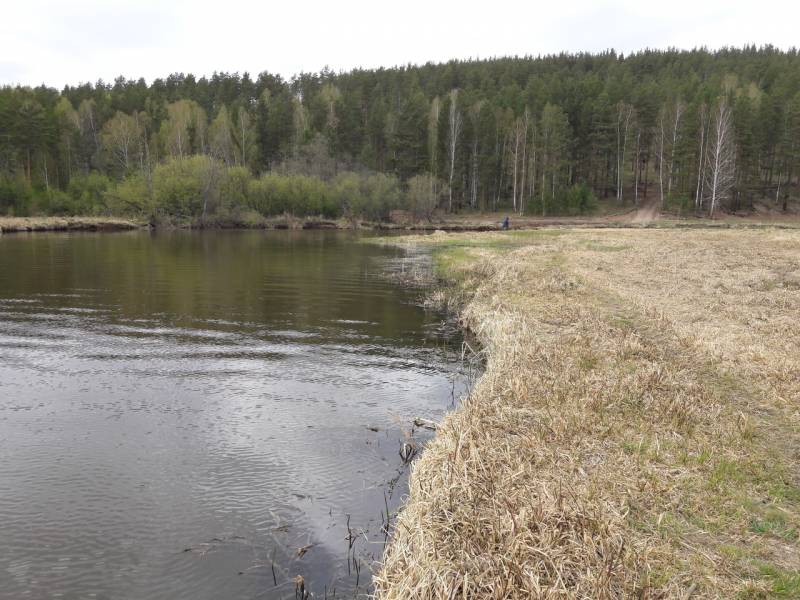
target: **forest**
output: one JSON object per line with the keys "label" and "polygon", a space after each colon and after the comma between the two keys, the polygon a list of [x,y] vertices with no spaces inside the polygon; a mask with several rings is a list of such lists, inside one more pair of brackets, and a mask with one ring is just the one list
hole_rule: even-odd
{"label": "forest", "polygon": [[437,211],[505,211],[546,216],[589,213],[600,203],[634,206],[647,202],[673,212],[713,216],[724,211],[745,211],[767,201],[784,212],[796,198],[800,173],[800,58],[797,51],[755,46],[715,50],[646,50],[625,56],[614,52],[500,58],[339,72],[300,73],[288,80],[274,74],[215,73],[209,78],[177,73],[151,82],[123,78],[63,88],[8,86],[0,87],[0,214],[133,215],[145,218],[243,222],[281,214],[379,220],[402,208],[422,220]]}

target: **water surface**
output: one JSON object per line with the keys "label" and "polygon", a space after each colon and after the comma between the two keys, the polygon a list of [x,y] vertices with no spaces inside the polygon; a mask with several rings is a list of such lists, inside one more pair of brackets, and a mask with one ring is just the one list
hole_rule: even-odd
{"label": "water surface", "polygon": [[402,288],[384,275],[401,259],[396,251],[365,244],[342,232],[260,232],[25,234],[0,237],[0,598],[294,598],[298,574],[317,598],[368,592],[370,562],[381,554],[386,507],[394,511],[404,490],[407,468],[398,454],[414,416],[438,419],[460,391],[458,340],[438,315],[425,312],[416,303],[420,291]]}

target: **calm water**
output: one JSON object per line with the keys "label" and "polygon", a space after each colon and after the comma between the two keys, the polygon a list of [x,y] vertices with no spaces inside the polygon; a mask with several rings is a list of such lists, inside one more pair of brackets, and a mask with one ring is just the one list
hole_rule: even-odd
{"label": "calm water", "polygon": [[[334,232],[219,232],[155,234],[136,232],[120,234],[45,234],[0,236],[0,598],[294,598],[297,574],[317,597],[348,597],[368,591],[370,565],[383,549],[386,505],[393,511],[405,490],[406,470],[398,452],[414,416],[439,419],[463,386],[457,350],[460,344],[436,316],[414,304],[420,293],[394,284],[384,273],[404,261],[396,251],[359,243],[350,235]],[[301,558],[297,549],[311,545]]]}

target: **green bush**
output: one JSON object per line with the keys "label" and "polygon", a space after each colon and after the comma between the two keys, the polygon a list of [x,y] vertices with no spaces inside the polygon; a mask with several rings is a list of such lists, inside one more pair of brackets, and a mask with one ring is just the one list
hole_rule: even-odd
{"label": "green bush", "polygon": [[281,175],[273,173],[267,173],[260,178],[250,182],[247,193],[249,206],[264,216],[274,216],[286,213],[290,213],[299,216],[316,216],[320,215],[330,217],[338,216],[338,207],[332,202],[330,186],[318,178],[301,175]]}
{"label": "green bush", "polygon": [[50,213],[55,214],[84,215],[98,214],[107,211],[106,195],[112,184],[111,180],[105,175],[95,172],[91,172],[85,175],[78,175],[72,177],[67,188],[68,200],[65,206],[61,206],[59,201],[58,210],[51,204]]}
{"label": "green bush", "polygon": [[586,183],[579,183],[572,186],[566,193],[566,213],[574,215],[583,215],[589,213],[597,208],[597,199],[592,191]]}
{"label": "green bush", "polygon": [[692,209],[693,203],[690,197],[686,195],[672,193],[665,200],[665,211],[679,214],[683,214],[688,212]]}
{"label": "green bush", "polygon": [[106,193],[106,203],[110,212],[117,215],[143,215],[151,217],[155,211],[151,192],[145,176],[141,174],[135,174],[127,177]]}
{"label": "green bush", "polygon": [[25,216],[29,214],[31,208],[33,192],[31,188],[24,179],[10,177],[0,176],[0,214],[15,216]]}
{"label": "green bush", "polygon": [[203,213],[210,214],[216,209],[220,182],[224,176],[225,168],[220,162],[205,155],[196,155],[185,158],[175,158],[156,166],[153,175],[153,199],[156,211],[178,218],[199,218]]}
{"label": "green bush", "polygon": [[[550,198],[546,191],[544,202],[546,216],[581,215],[590,213],[597,209],[597,199],[589,186],[584,183],[578,183],[567,189],[562,189],[556,192],[555,198]],[[542,214],[542,198],[538,193],[536,198],[527,204],[528,214]]]}
{"label": "green bush", "polygon": [[55,215],[63,215],[92,214],[88,212],[81,213],[76,208],[76,202],[68,193],[58,189],[52,189],[36,195],[35,201],[36,207],[36,212],[41,213]]}
{"label": "green bush", "polygon": [[[245,222],[258,223],[260,218],[289,214],[299,217],[349,218],[375,221],[386,220],[392,210],[409,205],[409,197],[403,193],[399,180],[394,175],[342,172],[331,182],[309,175],[268,173],[256,179],[246,167],[227,167],[220,161],[205,155],[197,155],[184,158],[172,158],[155,166],[151,176],[141,172],[133,173],[116,183],[101,173],[73,176],[65,192],[52,187],[47,191],[29,186],[24,180],[0,178],[0,213],[27,214],[32,211],[49,214],[70,215],[110,214],[145,217],[155,221],[163,220],[183,222],[202,218],[208,222],[232,223]],[[429,212],[428,206],[417,209]]]}
{"label": "green bush", "polygon": [[334,202],[340,207],[341,213],[351,219],[382,220],[388,218],[390,211],[404,206],[404,197],[401,191],[398,179],[394,176],[383,174],[364,175],[348,172],[337,176],[332,184],[332,194]]}
{"label": "green bush", "polygon": [[218,205],[213,212],[219,212],[228,215],[234,214],[247,208],[248,204],[249,185],[252,178],[249,170],[244,167],[232,167],[226,169],[223,173],[219,182],[218,199]]}

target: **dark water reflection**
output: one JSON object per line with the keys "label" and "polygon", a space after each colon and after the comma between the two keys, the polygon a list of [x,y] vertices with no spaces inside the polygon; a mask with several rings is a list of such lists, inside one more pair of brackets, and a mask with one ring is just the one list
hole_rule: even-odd
{"label": "dark water reflection", "polygon": [[[316,597],[343,597],[368,591],[370,562],[381,555],[385,501],[393,510],[404,490],[406,471],[397,451],[413,416],[439,418],[463,385],[457,353],[460,342],[440,319],[415,305],[418,293],[387,281],[383,271],[397,259],[397,252],[359,243],[350,235],[332,232],[225,232],[136,234],[25,235],[0,237],[0,598],[295,598],[294,577],[301,574]],[[347,514],[355,546],[349,553]],[[312,545],[301,558],[296,549]]]}

